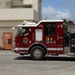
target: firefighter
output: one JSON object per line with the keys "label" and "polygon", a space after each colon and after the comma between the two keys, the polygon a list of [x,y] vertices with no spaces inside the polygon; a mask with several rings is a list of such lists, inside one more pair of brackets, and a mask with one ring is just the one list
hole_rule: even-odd
{"label": "firefighter", "polygon": [[21,30],[21,34],[24,36],[30,35],[29,34],[29,29],[28,28],[24,28]]}

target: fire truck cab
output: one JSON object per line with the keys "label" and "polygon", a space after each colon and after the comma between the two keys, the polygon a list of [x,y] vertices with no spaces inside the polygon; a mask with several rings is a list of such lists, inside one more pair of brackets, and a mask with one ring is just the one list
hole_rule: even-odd
{"label": "fire truck cab", "polygon": [[41,20],[40,22],[36,24],[37,23],[30,23],[26,21],[25,20],[24,24],[18,25],[17,30],[17,32],[15,38],[15,50],[14,48],[15,53],[19,53],[20,55],[29,54],[31,55],[29,56],[33,59],[38,59],[36,60],[41,59],[42,59],[46,56],[44,55],[52,54],[50,55],[55,54],[55,55],[64,54],[64,32],[63,28],[64,30],[63,24],[63,20]]}

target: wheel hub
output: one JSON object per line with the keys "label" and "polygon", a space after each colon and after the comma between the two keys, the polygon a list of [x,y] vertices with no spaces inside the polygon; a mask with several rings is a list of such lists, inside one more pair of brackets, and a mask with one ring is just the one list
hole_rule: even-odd
{"label": "wheel hub", "polygon": [[42,53],[41,54],[41,50],[37,49],[36,48],[33,54],[35,57],[40,57]]}

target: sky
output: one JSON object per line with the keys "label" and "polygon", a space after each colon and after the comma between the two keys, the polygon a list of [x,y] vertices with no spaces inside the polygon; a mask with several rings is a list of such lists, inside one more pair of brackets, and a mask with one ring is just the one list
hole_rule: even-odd
{"label": "sky", "polygon": [[75,0],[42,0],[42,19],[62,19],[75,20]]}

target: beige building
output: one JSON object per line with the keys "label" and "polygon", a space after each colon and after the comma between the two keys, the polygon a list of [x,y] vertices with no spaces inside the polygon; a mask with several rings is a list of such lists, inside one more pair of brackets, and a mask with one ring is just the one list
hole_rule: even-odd
{"label": "beige building", "polygon": [[[13,39],[15,35],[16,31],[16,28],[15,30],[11,29],[18,26],[17,25],[23,22],[23,20],[31,21],[36,22],[38,22],[41,18],[41,4],[42,0],[0,0],[0,47],[5,49],[9,49],[13,47],[12,46],[11,40],[9,39]],[[11,46],[9,45],[10,43],[11,45]],[[10,37],[11,36],[13,37]]]}

